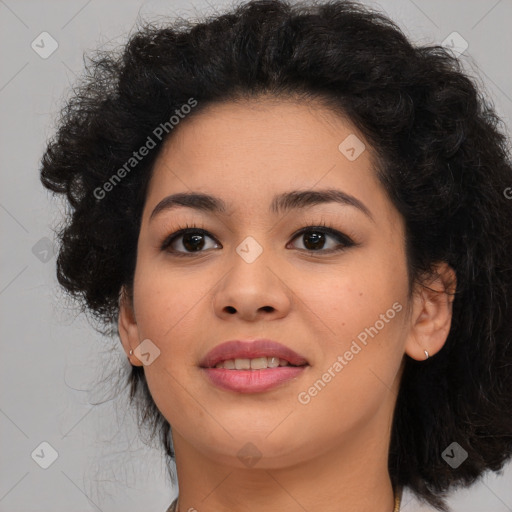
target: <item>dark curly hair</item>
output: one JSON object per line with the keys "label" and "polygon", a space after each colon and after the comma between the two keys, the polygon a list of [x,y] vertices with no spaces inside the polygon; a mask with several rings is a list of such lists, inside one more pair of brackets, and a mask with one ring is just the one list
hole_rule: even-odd
{"label": "dark curly hair", "polygon": [[[372,147],[379,165],[376,171],[391,200],[405,220],[407,257],[410,282],[421,282],[437,262],[447,262],[456,272],[457,284],[451,329],[442,351],[421,364],[407,356],[393,420],[388,468],[394,486],[407,486],[439,510],[447,510],[444,498],[448,488],[471,484],[486,470],[499,471],[512,453],[512,202],[506,195],[512,184],[512,167],[507,137],[493,106],[463,70],[460,61],[441,45],[414,46],[394,22],[379,12],[350,1],[329,1],[319,4],[291,3],[279,0],[258,0],[233,6],[230,11],[194,22],[178,19],[159,26],[148,23],[139,28],[120,52],[98,52],[91,57],[85,74],[61,113],[58,132],[51,140],[42,159],[41,180],[46,188],[65,196],[71,208],[66,223],[58,233],[60,245],[57,267],[58,282],[78,301],[104,334],[115,335],[121,289],[132,299],[137,242],[145,196],[155,160],[165,138],[101,199],[97,191],[126,163],[156,129],[192,98],[198,103],[188,116],[193,116],[212,103],[266,95],[317,100],[347,118],[360,130]],[[169,425],[152,400],[142,367],[132,366],[130,377],[130,400],[141,394],[138,406],[142,419],[159,432],[169,463],[174,457]],[[455,440],[469,453],[466,461],[454,470],[440,454]]]}

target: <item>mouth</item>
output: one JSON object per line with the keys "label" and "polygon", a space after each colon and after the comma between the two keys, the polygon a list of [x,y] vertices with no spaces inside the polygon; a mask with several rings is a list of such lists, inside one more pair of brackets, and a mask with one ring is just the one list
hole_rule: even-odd
{"label": "mouth", "polygon": [[271,340],[260,340],[246,341],[234,340],[222,344],[216,347],[201,361],[200,366],[209,383],[221,389],[238,393],[259,393],[268,391],[297,379],[310,365],[305,358],[287,347]]}
{"label": "mouth", "polygon": [[213,368],[222,368],[230,370],[258,370],[269,369],[288,366],[291,367],[298,367],[307,366],[307,363],[296,365],[291,363],[285,359],[273,356],[262,356],[264,357],[250,358],[241,358],[229,359],[218,362]]}
{"label": "mouth", "polygon": [[234,340],[225,342],[217,346],[208,353],[198,365],[203,368],[223,368],[231,370],[256,370],[269,369],[286,366],[300,367],[309,365],[308,361],[302,356],[291,349],[277,342],[266,339],[259,339],[250,341]]}

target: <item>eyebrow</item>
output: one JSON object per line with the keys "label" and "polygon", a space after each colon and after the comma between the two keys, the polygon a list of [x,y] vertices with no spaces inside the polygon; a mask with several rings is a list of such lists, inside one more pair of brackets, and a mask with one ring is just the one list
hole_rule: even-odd
{"label": "eyebrow", "polygon": [[[326,189],[317,191],[309,190],[303,191],[297,190],[284,193],[274,196],[270,206],[270,211],[275,214],[301,208],[305,208],[320,204],[329,203],[337,203],[354,207],[358,209],[373,221],[373,217],[370,211],[360,200],[349,194],[337,189]],[[171,210],[180,207],[186,207],[201,211],[215,213],[225,213],[229,207],[222,199],[208,194],[195,192],[184,192],[170,195],[161,200],[155,207],[152,212],[149,219],[150,221],[162,212]]]}

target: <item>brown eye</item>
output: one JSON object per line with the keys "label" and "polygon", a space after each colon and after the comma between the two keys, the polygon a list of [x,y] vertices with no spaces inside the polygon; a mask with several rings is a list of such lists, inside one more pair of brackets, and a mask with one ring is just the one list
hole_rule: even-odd
{"label": "brown eye", "polygon": [[192,254],[198,252],[204,252],[204,249],[209,249],[206,239],[215,240],[206,231],[198,228],[189,228],[181,230],[174,233],[163,242],[161,249],[172,253],[183,254]]}
{"label": "brown eye", "polygon": [[[311,226],[300,231],[293,239],[302,239],[304,248],[302,250],[313,252],[335,252],[356,245],[349,237],[334,229],[320,226],[317,227]],[[325,247],[329,240],[335,240],[335,243],[329,243],[330,247]]]}

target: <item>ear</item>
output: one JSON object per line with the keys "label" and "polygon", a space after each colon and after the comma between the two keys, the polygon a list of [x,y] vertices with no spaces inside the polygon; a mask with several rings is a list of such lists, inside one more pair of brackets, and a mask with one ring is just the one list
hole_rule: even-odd
{"label": "ear", "polygon": [[452,315],[452,308],[456,286],[456,273],[445,261],[435,266],[432,275],[415,286],[411,318],[411,326],[410,333],[405,346],[405,352],[412,358],[418,360],[426,360],[426,350],[430,358],[444,346],[450,330]]}
{"label": "ear", "polygon": [[119,300],[118,333],[125,352],[132,365],[137,366],[142,366],[143,363],[134,355],[130,355],[130,350],[135,350],[139,344],[139,334],[134,311],[133,304],[128,295],[124,286],[123,286],[120,293]]}

